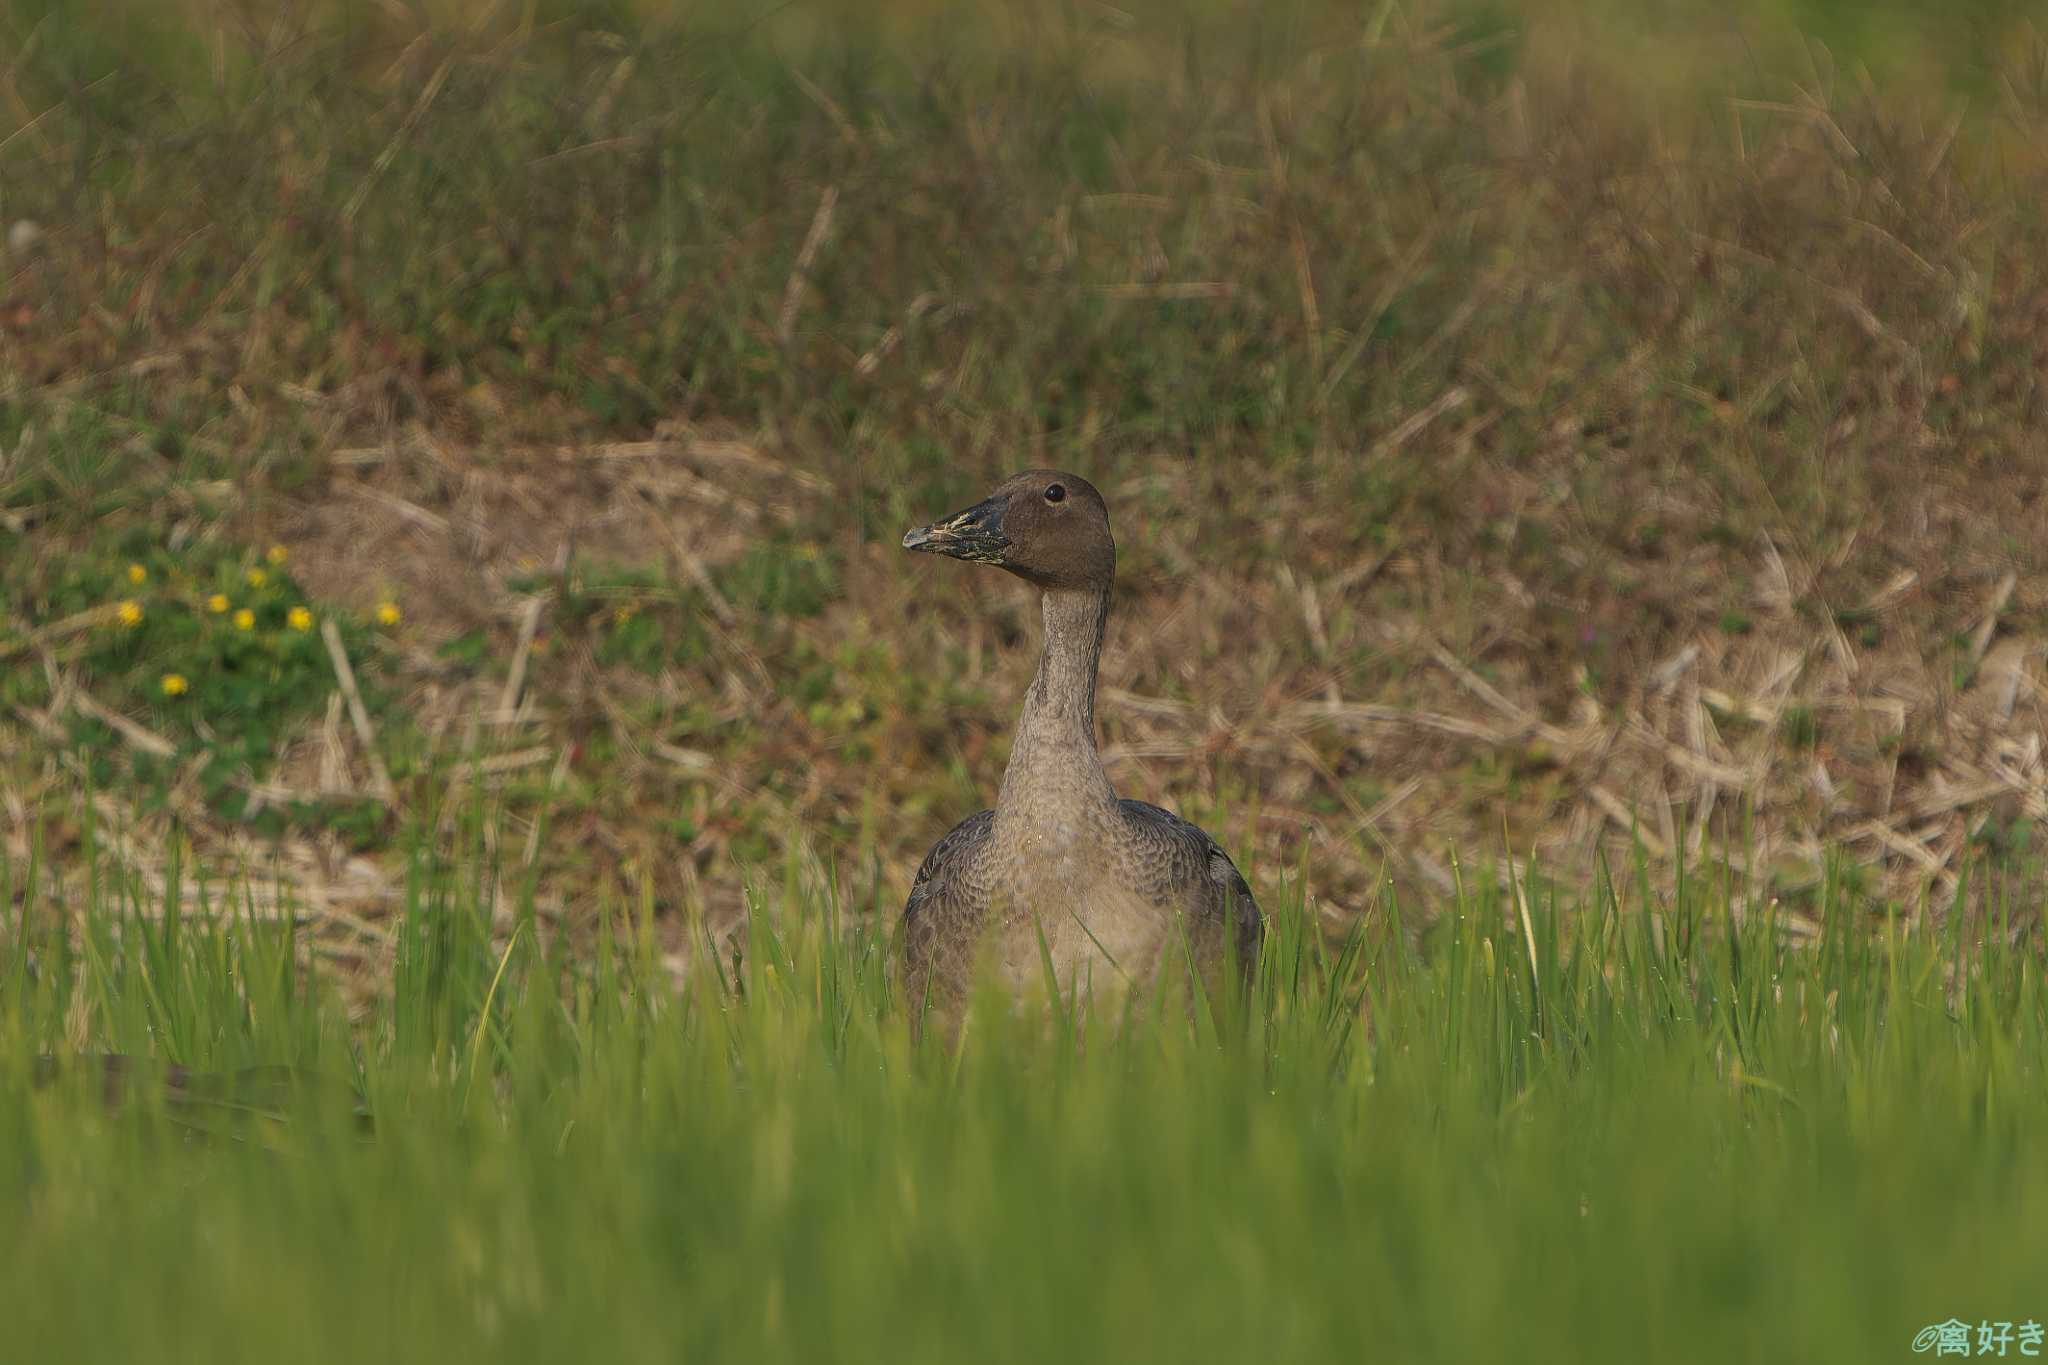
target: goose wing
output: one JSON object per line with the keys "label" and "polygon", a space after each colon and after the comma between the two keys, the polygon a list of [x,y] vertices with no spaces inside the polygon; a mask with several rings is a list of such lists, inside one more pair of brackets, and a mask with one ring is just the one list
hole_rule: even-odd
{"label": "goose wing", "polygon": [[1119,802],[1131,827],[1149,853],[1142,863],[1150,874],[1148,892],[1160,901],[1178,895],[1191,897],[1197,919],[1209,919],[1229,928],[1240,960],[1247,970],[1257,956],[1265,921],[1246,880],[1219,844],[1200,827],[1162,808],[1131,798]]}
{"label": "goose wing", "polygon": [[903,914],[901,932],[901,949],[906,982],[921,984],[928,975],[944,941],[961,938],[966,927],[958,922],[972,912],[964,896],[957,894],[958,871],[989,841],[995,812],[987,808],[964,819],[935,844],[917,868]]}

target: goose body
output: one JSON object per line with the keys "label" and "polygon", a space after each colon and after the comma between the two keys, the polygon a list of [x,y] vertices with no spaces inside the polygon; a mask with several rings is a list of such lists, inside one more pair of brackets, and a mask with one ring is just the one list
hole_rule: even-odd
{"label": "goose body", "polygon": [[977,971],[989,970],[1014,993],[1044,984],[1048,961],[1061,993],[1097,994],[1151,981],[1189,960],[1206,976],[1232,961],[1247,971],[1257,954],[1264,924],[1248,885],[1216,841],[1195,825],[1155,805],[1118,798],[1103,769],[1095,742],[1093,708],[1097,668],[1114,582],[1114,546],[1103,499],[1085,479],[1061,471],[1033,470],[1015,476],[974,507],[905,535],[904,548],[997,565],[1026,580],[1039,594],[1045,629],[1044,652],[1020,713],[1012,751],[995,807],[968,817],[937,842],[915,873],[900,932],[902,981],[913,1009],[956,1010]]}

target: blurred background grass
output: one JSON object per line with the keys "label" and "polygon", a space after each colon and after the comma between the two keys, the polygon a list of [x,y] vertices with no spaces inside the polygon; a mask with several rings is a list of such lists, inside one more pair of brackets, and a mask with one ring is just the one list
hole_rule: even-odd
{"label": "blurred background grass", "polygon": [[[1930,1322],[2038,1320],[2041,1211],[2040,661],[2048,630],[2042,390],[2048,52],[2024,5],[1106,5],[4,4],[0,3],[0,1235],[0,1312],[19,1351],[55,1357],[958,1357],[1885,1358]],[[883,941],[919,853],[994,789],[1037,628],[1013,584],[903,560],[896,536],[1033,462],[1075,466],[1110,494],[1122,560],[1100,712],[1113,780],[1218,832],[1276,920],[1246,1035],[1148,1019],[1089,1049],[993,1013],[957,1062],[913,1050],[886,996]],[[226,1076],[102,1112],[99,1048]],[[273,1083],[276,1063],[362,1089],[376,1126]],[[32,1094],[41,1055],[74,1060]]]}
{"label": "blurred background grass", "polygon": [[[1301,866],[1316,911],[1341,928],[1389,875],[1424,901],[1452,894],[1446,848],[1502,849],[1578,885],[1640,841],[1665,870],[1718,852],[1738,860],[1748,900],[1811,901],[1837,848],[1877,907],[1955,904],[1973,857],[2024,870],[2047,800],[2036,676],[2048,613],[2041,439],[2044,49],[2025,7],[1519,6],[451,5],[7,5],[0,89],[0,210],[9,238],[0,326],[1,745],[17,856],[41,813],[119,803],[138,867],[159,881],[175,825],[213,862],[269,858],[313,901],[373,921],[399,892],[397,852],[432,782],[478,778],[555,919],[587,925],[602,894],[737,924],[748,869],[831,862],[857,910],[893,911],[921,849],[993,788],[1035,627],[1010,585],[902,561],[896,536],[1027,463],[1075,466],[1110,491],[1123,558],[1101,710],[1114,780],[1216,827],[1253,870]],[[271,622],[261,648],[334,682],[253,687],[207,617],[213,588],[274,543],[337,645]],[[151,565],[139,628],[120,634],[127,565]]]}

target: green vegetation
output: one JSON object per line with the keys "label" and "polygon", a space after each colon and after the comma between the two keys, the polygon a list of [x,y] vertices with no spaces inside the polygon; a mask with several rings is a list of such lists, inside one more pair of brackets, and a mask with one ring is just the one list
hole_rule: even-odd
{"label": "green vegetation", "polygon": [[[1258,819],[1229,838],[1271,864],[1315,838],[1315,893],[1357,911],[1387,864],[1417,895],[1447,895],[1443,846],[1490,847],[1504,811],[1485,780],[1538,727],[1556,778],[1511,796],[1509,834],[1578,882],[1653,825],[1657,860],[1748,842],[1808,869],[1846,843],[1902,904],[1931,885],[1915,812],[1987,783],[2028,740],[2008,686],[2048,618],[2048,537],[2038,532],[2040,300],[2048,286],[2048,63],[2026,7],[1750,3],[1702,8],[1555,3],[1013,5],[982,11],[822,0],[780,6],[308,0],[286,5],[0,3],[0,650],[27,666],[0,684],[0,764],[27,783],[64,744],[106,736],[51,706],[79,695],[172,731],[153,678],[40,638],[49,584],[120,574],[129,541],[222,560],[280,542],[315,615],[363,623],[388,599],[405,617],[359,660],[372,726],[328,725],[324,650],[279,673],[277,698],[235,700],[234,790],[170,781],[132,817],[177,816],[214,858],[245,847],[243,784],[265,787],[256,833],[319,842],[338,802],[380,804],[359,841],[396,878],[395,832],[432,782],[484,764],[513,822],[547,829],[533,863],[582,912],[650,890],[663,914],[736,913],[748,858],[786,859],[821,825],[866,840],[894,897],[925,846],[992,786],[1034,623],[1003,587],[903,562],[896,537],[1025,463],[1077,467],[1111,494],[1122,563],[1101,719],[1131,794],[1192,808],[1255,791]],[[176,671],[214,731],[210,644]],[[1952,893],[1965,830],[1938,843],[1933,889]],[[698,832],[684,869],[662,851],[678,810]],[[1766,719],[1791,706],[1812,720],[1789,745]],[[1745,725],[1696,725],[1703,703]],[[1393,800],[1357,801],[1360,771]]]}
{"label": "green vegetation", "polygon": [[[0,0],[0,1234],[6,1350],[25,1359],[1894,1359],[1928,1323],[2048,1320],[2048,1104],[2039,839],[2048,799],[2039,703],[2048,648],[2048,43],[2028,5],[1752,0],[1701,7],[1542,0],[972,5],[521,0]],[[1276,918],[1249,1006],[1078,1020],[984,1011],[957,1057],[911,1042],[886,980],[886,937],[923,849],[994,790],[1038,627],[1015,584],[904,559],[896,538],[1022,466],[1080,469],[1112,499],[1120,572],[1099,710],[1112,780],[1216,831]],[[109,1111],[99,1051],[140,1058]]]}
{"label": "green vegetation", "polygon": [[[986,1009],[957,1057],[909,1044],[874,933],[839,924],[830,892],[800,876],[767,893],[738,966],[699,951],[676,986],[645,915],[624,912],[586,949],[422,846],[389,937],[393,987],[354,1016],[300,972],[293,929],[235,914],[229,887],[211,917],[138,894],[110,870],[96,899],[59,916],[15,866],[0,975],[0,1237],[28,1249],[0,1282],[13,1348],[32,1358],[250,1360],[673,1358],[782,1359],[1481,1358],[1862,1360],[1898,1357],[1929,1322],[2040,1318],[2038,1267],[2048,1252],[2048,1005],[2036,946],[2006,947],[2016,923],[1854,931],[1846,891],[1821,888],[1818,936],[1790,913],[1732,914],[1719,876],[1653,895],[1607,888],[1584,907],[1475,889],[1418,941],[1392,931],[1323,949],[1284,904],[1247,1012],[1102,1014],[1078,1028]],[[31,1058],[110,1046],[223,1072],[286,1062],[326,1081],[280,1091],[269,1074],[163,1109],[145,1080],[110,1114],[91,1066],[30,1094]],[[352,1084],[375,1117],[367,1136],[355,1116]]]}
{"label": "green vegetation", "polygon": [[[266,823],[252,794],[268,776],[281,749],[333,688],[333,665],[319,635],[319,616],[287,569],[289,551],[275,544],[259,555],[219,542],[173,549],[156,542],[145,528],[131,528],[74,556],[37,563],[13,585],[24,604],[25,629],[0,644],[0,656],[40,652],[50,667],[13,670],[0,686],[0,699],[24,708],[48,707],[66,685],[60,671],[67,665],[95,689],[89,701],[72,697],[67,739],[93,784],[133,791],[144,810],[162,809],[171,784],[189,778],[205,804],[226,817],[249,815],[257,828],[277,831],[289,807],[271,807]],[[334,618],[344,651],[374,666],[375,656],[365,648],[379,619]],[[375,712],[383,713],[386,697],[366,672],[357,691]],[[381,624],[394,626],[401,617],[395,604],[382,603]],[[320,816],[304,802],[293,802],[300,817]]]}

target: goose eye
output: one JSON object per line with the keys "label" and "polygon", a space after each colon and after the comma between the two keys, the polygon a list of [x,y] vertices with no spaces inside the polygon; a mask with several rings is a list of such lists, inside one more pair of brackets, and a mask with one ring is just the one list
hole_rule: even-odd
{"label": "goose eye", "polygon": [[1066,497],[1066,491],[1063,485],[1058,483],[1053,483],[1046,488],[1044,494],[1045,500],[1050,503],[1059,503]]}

